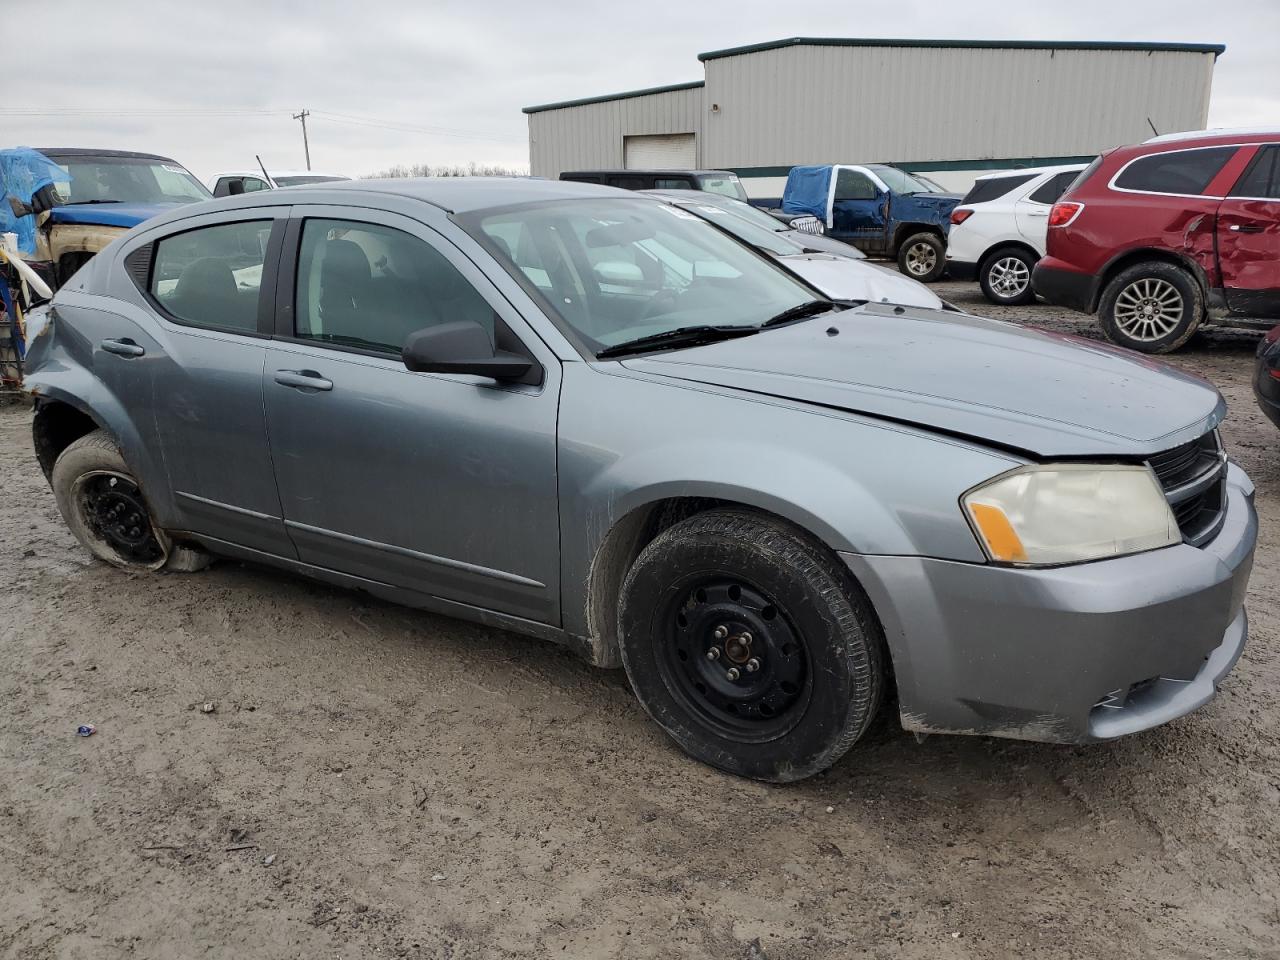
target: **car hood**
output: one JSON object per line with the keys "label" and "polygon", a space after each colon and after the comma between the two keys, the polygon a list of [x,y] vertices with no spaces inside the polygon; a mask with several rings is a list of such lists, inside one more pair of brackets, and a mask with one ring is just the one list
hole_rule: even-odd
{"label": "car hood", "polygon": [[862,261],[822,254],[797,254],[778,257],[780,262],[831,298],[838,300],[862,300],[938,309],[942,307],[942,301],[924,285],[905,276]]}
{"label": "car hood", "polygon": [[1213,385],[1140,355],[1091,341],[950,312],[869,304],[746,337],[623,361],[628,369],[649,375],[714,385],[873,416],[976,440],[1037,457],[1139,457],[1167,449],[1201,435],[1225,416],[1225,403]]}
{"label": "car hood", "polygon": [[109,226],[128,229],[144,221],[186,204],[176,203],[157,203],[153,204],[131,203],[103,203],[99,204],[75,204],[53,207],[50,218],[52,223]]}

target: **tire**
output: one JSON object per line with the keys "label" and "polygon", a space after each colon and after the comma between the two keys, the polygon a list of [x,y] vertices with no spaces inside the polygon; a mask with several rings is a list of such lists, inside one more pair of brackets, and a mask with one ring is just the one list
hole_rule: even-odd
{"label": "tire", "polygon": [[816,774],[837,761],[863,734],[880,708],[884,684],[884,640],[868,599],[833,554],[780,520],[744,511],[713,511],[695,515],[666,529],[643,550],[623,581],[619,619],[622,660],[632,687],[645,710],[691,757],[728,772],[763,781],[790,782]]}
{"label": "tire", "polygon": [[1031,284],[1031,274],[1038,259],[1033,253],[1018,247],[1003,247],[994,251],[983,260],[978,271],[978,278],[984,296],[993,304],[1005,306],[1023,305],[1035,302],[1035,294]]}
{"label": "tire", "polygon": [[74,441],[56,458],[50,478],[57,505],[71,531],[85,548],[98,559],[127,570],[168,570],[176,572],[196,572],[212,562],[208,554],[192,547],[175,543],[152,522],[143,493],[110,436],[104,430],[96,430]]}
{"label": "tire", "polygon": [[930,283],[940,279],[945,269],[945,244],[941,237],[932,232],[921,232],[909,236],[899,247],[897,259],[900,272],[913,279],[925,283]]}
{"label": "tire", "polygon": [[1130,266],[1119,273],[1106,285],[1100,300],[1098,315],[1104,333],[1115,344],[1148,354],[1164,354],[1178,349],[1194,334],[1204,318],[1204,296],[1199,284],[1184,268],[1162,261],[1151,261]]}

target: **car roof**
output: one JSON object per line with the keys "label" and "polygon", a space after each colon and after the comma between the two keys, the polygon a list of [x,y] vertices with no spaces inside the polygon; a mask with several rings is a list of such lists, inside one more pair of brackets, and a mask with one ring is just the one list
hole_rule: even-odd
{"label": "car roof", "polygon": [[177,162],[170,158],[154,154],[129,151],[100,149],[55,147],[56,148],[34,148],[40,153],[51,158],[55,156],[68,158],[75,157],[97,157],[120,158],[161,161],[172,163]]}
{"label": "car roof", "polygon": [[1054,175],[1067,172],[1077,172],[1085,169],[1086,164],[1080,163],[1030,168],[1018,168],[982,175],[976,178],[977,181],[984,181],[1012,177],[1038,176],[1044,174],[1050,174]]}
{"label": "car roof", "polygon": [[562,171],[561,176],[586,175],[597,175],[620,176],[626,175],[643,176],[653,176],[690,175],[701,176],[705,175],[716,176],[737,177],[732,171],[711,169],[583,169],[583,170]]}
{"label": "car roof", "polygon": [[743,205],[747,203],[739,198],[702,190],[666,188],[648,189],[639,192],[644,194],[668,198],[674,201],[686,203],[708,203],[712,205],[720,204],[724,206]]}
{"label": "car roof", "polygon": [[1179,149],[1225,145],[1249,144],[1263,142],[1280,141],[1280,128],[1222,128],[1210,130],[1189,131],[1158,136],[1128,148],[1144,153],[1160,152],[1160,147],[1171,147]]}
{"label": "car roof", "polygon": [[[318,170],[303,170],[269,169],[268,173],[273,178],[281,177],[314,176],[339,177],[345,179],[351,179],[348,175]],[[237,169],[217,172],[209,179],[220,179],[224,177],[261,176],[262,171],[258,169]]]}

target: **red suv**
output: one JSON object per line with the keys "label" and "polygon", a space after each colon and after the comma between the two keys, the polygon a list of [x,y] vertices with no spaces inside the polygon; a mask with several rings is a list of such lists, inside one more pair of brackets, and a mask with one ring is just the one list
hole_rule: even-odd
{"label": "red suv", "polygon": [[1050,302],[1098,315],[1106,335],[1116,344],[1149,353],[1164,353],[1179,348],[1202,323],[1269,327],[1280,317],[1280,132],[1203,131],[1165,136],[1104,154],[1084,170],[1048,215],[1047,255],[1038,262],[1033,275],[1034,290]]}

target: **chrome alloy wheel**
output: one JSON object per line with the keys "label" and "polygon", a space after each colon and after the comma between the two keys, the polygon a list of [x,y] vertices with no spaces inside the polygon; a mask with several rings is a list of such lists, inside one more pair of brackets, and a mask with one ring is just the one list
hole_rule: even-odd
{"label": "chrome alloy wheel", "polygon": [[989,283],[992,291],[1002,298],[1013,299],[1024,293],[1030,284],[1031,274],[1025,262],[1020,258],[1009,256],[1000,259],[994,263],[988,273]]}
{"label": "chrome alloy wheel", "polygon": [[907,270],[914,276],[927,276],[935,269],[937,262],[937,250],[931,245],[924,242],[913,243],[907,250],[906,257]]}
{"label": "chrome alloy wheel", "polygon": [[1130,283],[1117,296],[1113,310],[1114,320],[1117,328],[1128,337],[1136,341],[1149,342],[1160,340],[1171,334],[1181,323],[1184,313],[1184,304],[1182,295],[1173,284],[1161,278],[1143,278]]}

